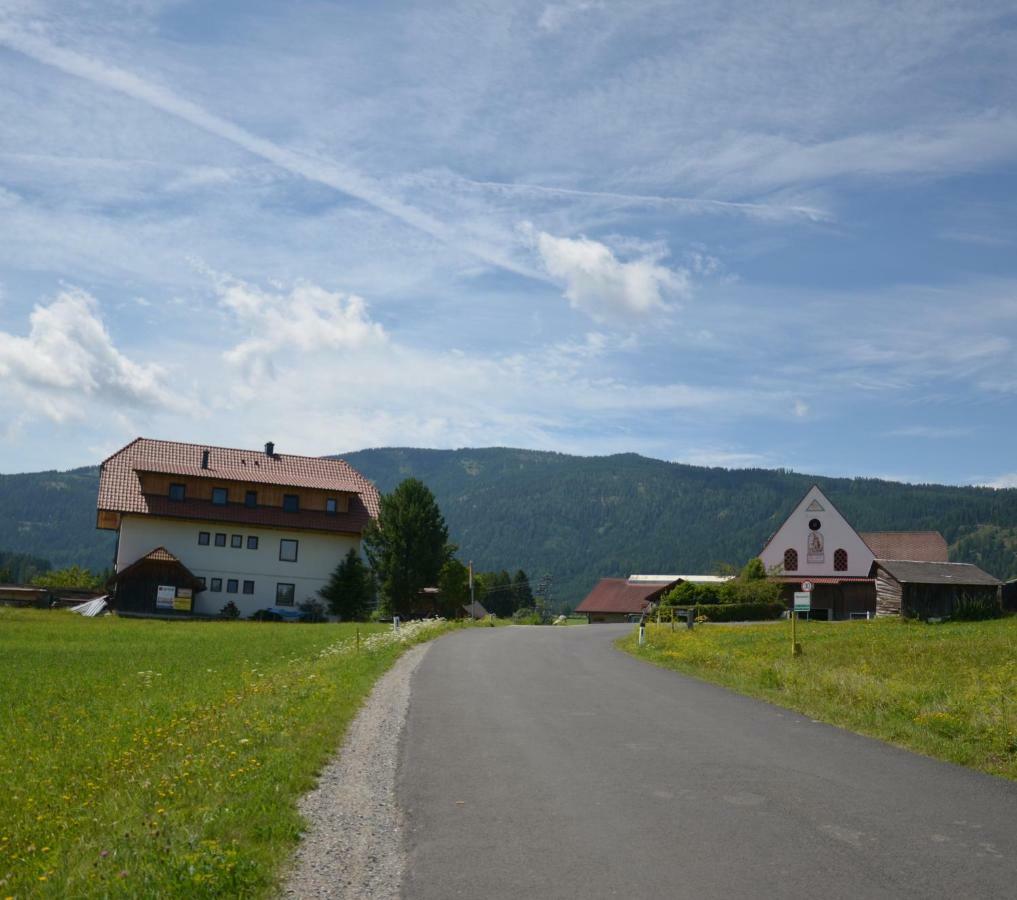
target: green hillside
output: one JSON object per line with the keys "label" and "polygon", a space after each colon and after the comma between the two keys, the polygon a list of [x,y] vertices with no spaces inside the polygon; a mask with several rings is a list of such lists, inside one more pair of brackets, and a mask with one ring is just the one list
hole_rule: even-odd
{"label": "green hillside", "polygon": [[[382,448],[349,453],[344,457],[387,492],[408,475],[419,477],[434,490],[464,559],[472,559],[479,570],[523,568],[535,579],[550,571],[556,598],[576,603],[600,576],[647,572],[712,572],[721,562],[740,564],[756,553],[811,484],[817,482],[859,530],[938,529],[947,537],[954,558],[975,562],[1002,579],[1017,577],[1017,490],[902,484],[871,479],[816,478],[780,470],[724,470],[674,464],[630,454],[602,457],[579,457],[544,452],[496,448],[457,450]],[[111,563],[114,535],[94,530],[97,468],[0,477],[0,550],[41,556],[58,566],[76,563],[100,570]]]}
{"label": "green hillside", "polygon": [[[598,577],[634,573],[713,572],[720,563],[742,564],[759,550],[813,483],[817,482],[858,530],[938,529],[952,546],[968,535],[985,534],[984,525],[1017,527],[1017,490],[903,484],[872,479],[822,478],[780,470],[703,468],[624,454],[606,457],[578,457],[555,453],[497,448],[452,451],[387,448],[354,452],[343,457],[387,491],[410,474],[423,480],[433,488],[464,558],[472,558],[479,569],[523,567],[533,577],[549,571],[554,575],[556,596],[574,602],[582,598]],[[1017,545],[1015,541],[984,560],[988,570],[1002,579],[1017,577]]]}

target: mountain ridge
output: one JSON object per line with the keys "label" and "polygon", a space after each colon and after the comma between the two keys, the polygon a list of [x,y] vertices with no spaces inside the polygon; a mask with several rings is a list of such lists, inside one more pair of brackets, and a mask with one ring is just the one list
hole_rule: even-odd
{"label": "mountain ridge", "polygon": [[[702,467],[626,453],[587,457],[556,452],[503,447],[443,449],[382,446],[339,455],[387,492],[405,477],[420,477],[435,493],[463,559],[472,559],[478,570],[524,568],[534,579],[551,572],[556,596],[567,603],[577,603],[599,577],[653,571],[711,572],[722,562],[738,566],[758,552],[808,488],[815,482],[858,530],[941,530],[951,547],[951,557],[978,564],[1000,578],[1017,577],[1017,490],[895,482],[882,479],[815,476],[784,469]],[[0,550],[44,557],[57,567],[78,563],[98,570],[111,564],[115,535],[94,530],[98,467],[0,476]]]}

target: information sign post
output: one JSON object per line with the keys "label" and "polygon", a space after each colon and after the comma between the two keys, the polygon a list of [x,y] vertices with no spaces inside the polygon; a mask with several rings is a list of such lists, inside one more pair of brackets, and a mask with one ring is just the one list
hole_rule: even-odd
{"label": "information sign post", "polygon": [[792,629],[792,656],[795,657],[802,655],[802,649],[796,638],[796,622],[799,612],[808,612],[811,608],[811,591],[798,591],[794,593],[793,609],[791,613]]}

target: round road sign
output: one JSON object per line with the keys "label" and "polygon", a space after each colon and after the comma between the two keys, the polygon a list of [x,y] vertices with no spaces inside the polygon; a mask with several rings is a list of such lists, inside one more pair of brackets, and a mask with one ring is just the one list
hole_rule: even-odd
{"label": "round road sign", "polygon": [[814,586],[811,581],[803,581],[801,587],[802,591],[809,592],[813,590]]}

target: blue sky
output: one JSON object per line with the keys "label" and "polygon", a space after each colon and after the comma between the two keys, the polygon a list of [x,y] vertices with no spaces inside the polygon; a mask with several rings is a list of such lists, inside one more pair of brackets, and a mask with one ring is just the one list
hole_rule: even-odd
{"label": "blue sky", "polygon": [[1017,16],[1012,3],[652,3],[568,2],[433,4],[0,0],[0,472],[89,464],[138,435],[243,446],[274,440],[282,452],[325,453],[374,446],[521,446],[587,454],[626,451],[706,465],[786,467],[816,473],[1017,487]]}

